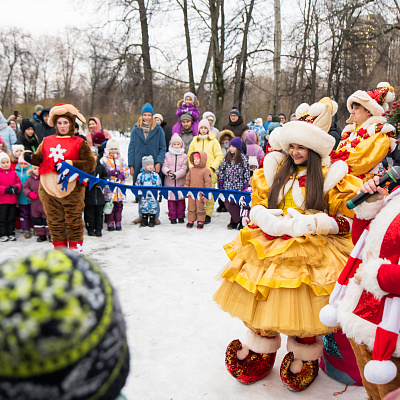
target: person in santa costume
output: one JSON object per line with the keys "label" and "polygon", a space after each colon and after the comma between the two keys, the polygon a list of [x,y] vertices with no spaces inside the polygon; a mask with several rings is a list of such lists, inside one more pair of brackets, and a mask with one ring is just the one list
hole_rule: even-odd
{"label": "person in santa costume", "polygon": [[353,241],[358,249],[358,257],[360,261],[360,265],[351,279],[341,282],[341,290],[345,289],[344,293],[336,308],[336,317],[353,348],[364,386],[370,397],[374,400],[383,399],[386,395],[400,386],[400,341],[398,336],[400,329],[400,187],[396,188],[388,197],[384,198],[386,190],[378,186],[379,178],[375,177],[362,186],[361,191],[375,194],[366,201],[355,208],[355,217],[353,221],[352,233]]}
{"label": "person in santa costume", "polygon": [[76,118],[85,123],[85,119],[72,104],[59,104],[50,109],[48,124],[56,127],[56,134],[45,138],[35,153],[24,151],[24,159],[31,164],[39,167],[40,181],[39,196],[47,216],[47,221],[54,248],[61,247],[68,247],[82,253],[84,226],[82,215],[84,208],[85,186],[75,180],[69,182],[67,190],[62,190],[57,181],[58,176],[56,164],[64,161],[85,172],[90,173],[96,168],[96,161],[87,142],[78,136],[74,136],[74,130]]}
{"label": "person in santa costume", "polygon": [[223,310],[243,321],[248,330],[245,341],[235,340],[229,344],[225,356],[225,363],[229,373],[240,382],[246,384],[257,381],[268,375],[274,364],[277,351],[281,344],[280,334],[288,335],[287,353],[282,362],[280,370],[281,379],[290,390],[299,391],[306,389],[317,377],[323,346],[321,337],[336,330],[322,324],[319,319],[319,310],[328,303],[329,296],[339,275],[343,268],[352,249],[350,226],[353,212],[346,208],[346,201],[353,197],[362,184],[360,179],[347,174],[348,168],[344,161],[331,162],[329,156],[336,140],[328,134],[337,105],[327,97],[312,106],[301,105],[300,120],[290,122],[274,130],[269,139],[270,146],[284,153],[275,151],[266,155],[262,169],[256,171],[253,176],[252,209],[250,213],[251,223],[241,231],[239,237],[223,247],[231,261],[222,273],[223,282],[213,297]]}
{"label": "person in santa costume", "polygon": [[372,178],[375,175],[383,176],[384,170],[381,163],[386,156],[396,148],[395,131],[395,127],[386,122],[385,111],[389,108],[388,103],[393,101],[395,97],[393,88],[388,82],[382,82],[377,85],[377,88],[369,91],[356,90],[347,100],[347,108],[351,115],[346,122],[350,123],[343,129],[342,138],[336,150],[330,157],[334,160],[345,160],[349,167],[349,173],[360,178],[365,182]]}

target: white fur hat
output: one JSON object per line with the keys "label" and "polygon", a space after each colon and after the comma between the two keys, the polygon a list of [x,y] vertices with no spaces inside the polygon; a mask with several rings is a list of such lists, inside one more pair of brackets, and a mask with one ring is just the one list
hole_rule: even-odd
{"label": "white fur hat", "polygon": [[10,162],[10,159],[7,153],[3,152],[0,152],[0,161],[4,158],[8,159]]}
{"label": "white fur hat", "polygon": [[184,99],[185,101],[186,97],[190,97],[192,100],[192,105],[196,99],[197,101],[197,97],[192,92],[188,92],[184,94],[183,101]]}
{"label": "white fur hat", "polygon": [[[381,82],[376,86],[378,87],[367,92],[366,91],[358,90],[349,97],[347,101],[347,107],[349,112],[351,113],[352,105],[354,102],[358,103],[368,110],[374,116],[381,116],[389,107],[388,103],[393,101],[395,99],[394,88],[387,82]],[[349,121],[346,122],[351,122],[351,117]]]}
{"label": "white fur hat", "polygon": [[12,145],[12,152],[14,156],[16,156],[15,152],[19,150],[20,150],[24,151],[25,149],[23,145],[21,144],[16,144]]}
{"label": "white fur hat", "polygon": [[119,145],[118,141],[114,138],[112,138],[108,140],[106,145],[106,149],[109,150],[114,148],[119,149]]}
{"label": "white fur hat", "polygon": [[[276,150],[282,150],[288,153],[290,144],[296,144],[304,146],[314,151],[323,158],[328,157],[335,144],[335,139],[328,133],[331,127],[332,117],[337,111],[337,103],[328,98],[323,98],[320,102],[316,103],[311,106],[305,103],[301,104],[296,111],[296,115],[299,120],[286,123],[282,127],[274,129],[271,133],[269,139],[270,145]],[[324,165],[330,162],[326,159],[322,161]]]}

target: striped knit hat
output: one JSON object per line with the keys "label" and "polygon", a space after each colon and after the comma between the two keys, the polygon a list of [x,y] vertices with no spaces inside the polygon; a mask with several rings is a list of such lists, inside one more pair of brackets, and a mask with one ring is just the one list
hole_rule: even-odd
{"label": "striped knit hat", "polygon": [[88,260],[67,250],[54,250],[35,254],[3,264],[0,269],[0,396],[1,400],[36,400],[59,399],[79,400],[83,399],[115,400],[123,387],[129,372],[129,357],[124,320],[116,294],[106,276]]}

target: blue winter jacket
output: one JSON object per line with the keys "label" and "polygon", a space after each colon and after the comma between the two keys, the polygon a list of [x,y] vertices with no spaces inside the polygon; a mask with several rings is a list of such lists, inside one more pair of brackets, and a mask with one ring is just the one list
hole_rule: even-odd
{"label": "blue winter jacket", "polygon": [[133,183],[135,182],[142,166],[142,157],[152,155],[155,164],[160,163],[161,167],[165,157],[166,150],[165,134],[161,127],[157,124],[155,128],[149,132],[147,139],[144,136],[143,130],[137,127],[137,123],[132,130],[128,150],[128,165],[134,167]]}
{"label": "blue winter jacket", "polygon": [[7,144],[8,148],[8,150],[11,150],[11,146],[17,141],[17,138],[15,133],[13,129],[9,126],[8,127],[7,121],[3,114],[0,111],[0,135],[3,141]]}

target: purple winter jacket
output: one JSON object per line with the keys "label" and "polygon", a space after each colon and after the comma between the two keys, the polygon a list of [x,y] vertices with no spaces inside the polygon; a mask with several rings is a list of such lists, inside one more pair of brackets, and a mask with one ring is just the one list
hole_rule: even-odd
{"label": "purple winter jacket", "polygon": [[[164,162],[162,167],[162,171],[165,175],[164,186],[168,186],[172,187],[177,186],[184,186],[187,169],[187,156],[185,153],[177,155],[175,155],[168,151],[165,156]],[[176,175],[176,179],[172,180],[168,175],[168,171],[170,171]],[[168,197],[170,201],[171,200],[175,200],[175,197],[171,192]]]}
{"label": "purple winter jacket", "polygon": [[9,186],[17,186],[20,193],[21,189],[21,182],[15,170],[11,170],[11,168],[7,170],[0,168],[0,204],[18,204],[17,194],[6,194],[5,189]]}
{"label": "purple winter jacket", "polygon": [[40,177],[32,173],[31,175],[26,181],[23,186],[23,193],[27,198],[31,200],[31,209],[32,213],[41,214],[45,213],[44,212],[42,203],[39,197],[36,199],[31,199],[28,195],[32,192],[34,192],[39,195],[39,193]]}
{"label": "purple winter jacket", "polygon": [[182,126],[180,120],[181,115],[184,114],[189,114],[193,117],[192,128],[193,136],[197,136],[198,132],[198,128],[199,122],[200,112],[198,108],[191,104],[187,106],[183,103],[176,111],[176,115],[178,118],[178,122],[174,125],[172,130],[172,134],[177,133],[181,136],[182,134]]}
{"label": "purple winter jacket", "polygon": [[248,157],[252,156],[256,156],[257,158],[258,163],[260,160],[264,155],[264,153],[261,147],[257,144],[258,138],[258,136],[255,131],[251,130],[249,130],[243,133],[243,140],[246,144],[247,148],[246,155]]}

